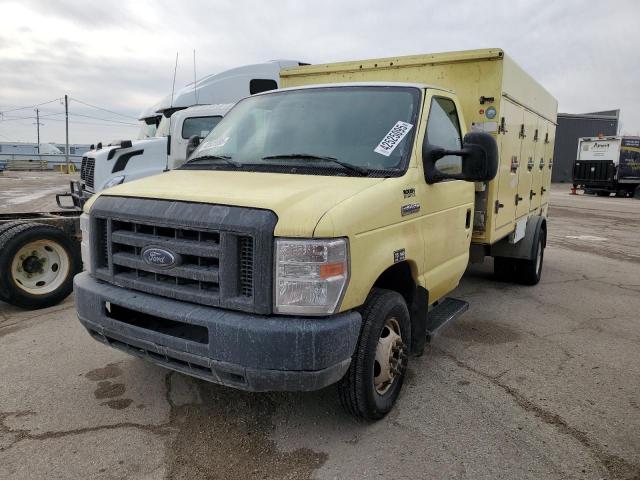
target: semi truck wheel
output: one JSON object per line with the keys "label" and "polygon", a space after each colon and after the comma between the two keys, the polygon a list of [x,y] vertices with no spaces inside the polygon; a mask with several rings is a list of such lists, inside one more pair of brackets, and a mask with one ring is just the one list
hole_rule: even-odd
{"label": "semi truck wheel", "polygon": [[408,349],[411,344],[411,329],[409,312],[404,298],[396,292],[383,289],[373,289],[366,302],[362,314],[363,320],[359,340],[348,371],[338,385],[339,396],[343,407],[354,416],[370,420],[383,418],[392,408],[402,388],[408,362]]}
{"label": "semi truck wheel", "polygon": [[544,256],[544,250],[546,243],[546,232],[541,229],[537,241],[533,258],[528,260],[518,260],[516,265],[515,278],[518,283],[531,286],[538,284],[541,278]]}
{"label": "semi truck wheel", "polygon": [[73,276],[82,270],[79,243],[66,235],[61,229],[48,225],[35,223],[19,222],[4,230],[0,235],[0,290],[3,300],[14,305],[27,309],[45,308],[57,304],[69,295],[73,288]]}

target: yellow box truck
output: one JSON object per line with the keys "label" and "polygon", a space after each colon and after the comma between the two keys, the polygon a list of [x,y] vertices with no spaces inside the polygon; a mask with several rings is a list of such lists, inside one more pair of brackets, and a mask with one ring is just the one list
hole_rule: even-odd
{"label": "yellow box truck", "polygon": [[471,257],[493,256],[499,276],[530,285],[539,282],[546,239],[546,218],[556,101],[499,49],[349,62],[293,68],[281,74],[285,88],[240,100],[180,169],[112,188],[89,200],[81,220],[85,272],[74,278],[78,319],[96,340],[166,367],[216,383],[251,391],[314,390],[336,383],[343,406],[356,416],[377,420],[389,412],[399,394],[411,355],[421,355],[426,340],[469,307],[465,301],[445,297],[456,287]]}

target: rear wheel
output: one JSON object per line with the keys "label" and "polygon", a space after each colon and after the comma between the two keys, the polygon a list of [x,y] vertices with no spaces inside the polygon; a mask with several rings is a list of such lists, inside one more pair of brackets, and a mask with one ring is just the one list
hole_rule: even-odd
{"label": "rear wheel", "polygon": [[57,304],[69,295],[73,288],[73,277],[82,267],[78,242],[70,238],[61,230],[49,225],[33,223],[18,223],[4,230],[0,235],[0,289],[3,300],[20,307],[30,309],[44,308]]}
{"label": "rear wheel", "polygon": [[539,282],[541,278],[544,256],[544,249],[546,242],[546,233],[544,230],[540,230],[534,254],[532,259],[522,260],[518,260],[516,266],[515,278],[518,283],[525,285],[535,285]]}
{"label": "rear wheel", "polygon": [[402,388],[408,362],[408,349],[411,342],[411,332],[409,312],[404,298],[396,292],[383,289],[373,289],[366,302],[362,313],[363,321],[358,344],[348,371],[338,385],[341,403],[348,412],[357,417],[374,420],[384,417],[392,408]]}

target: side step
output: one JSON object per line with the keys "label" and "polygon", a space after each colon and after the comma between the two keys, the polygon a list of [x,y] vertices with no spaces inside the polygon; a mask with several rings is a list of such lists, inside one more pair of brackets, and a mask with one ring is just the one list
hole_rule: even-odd
{"label": "side step", "polygon": [[465,301],[449,297],[447,297],[431,309],[427,314],[427,323],[426,327],[427,341],[430,341],[436,334],[439,330],[450,322],[458,317],[468,310],[469,304]]}

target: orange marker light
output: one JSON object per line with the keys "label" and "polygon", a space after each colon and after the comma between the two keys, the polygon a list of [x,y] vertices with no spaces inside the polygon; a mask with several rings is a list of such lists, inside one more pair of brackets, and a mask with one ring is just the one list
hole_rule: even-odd
{"label": "orange marker light", "polygon": [[344,263],[333,263],[329,264],[324,264],[320,265],[320,278],[324,279],[335,276],[342,275],[345,271],[345,267]]}

